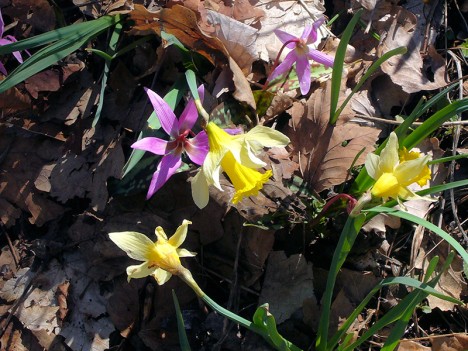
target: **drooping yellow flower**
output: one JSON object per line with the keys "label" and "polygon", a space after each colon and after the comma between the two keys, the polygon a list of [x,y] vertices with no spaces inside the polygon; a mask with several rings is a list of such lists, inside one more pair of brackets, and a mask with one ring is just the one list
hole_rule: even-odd
{"label": "drooping yellow flower", "polygon": [[256,126],[246,134],[230,135],[211,121],[206,127],[210,149],[200,170],[192,180],[192,194],[195,204],[200,208],[205,207],[209,200],[209,186],[213,185],[222,191],[219,179],[222,170],[226,173],[233,184],[236,192],[232,200],[235,204],[245,197],[256,195],[263,185],[272,175],[271,171],[267,171],[263,174],[255,170],[267,165],[256,156],[264,147],[286,146],[289,142],[289,138],[277,131],[271,128],[262,126]]}
{"label": "drooping yellow flower", "polygon": [[184,249],[179,248],[186,238],[188,225],[192,223],[185,219],[172,237],[168,239],[162,227],[157,227],[155,231],[157,238],[156,242],[151,241],[146,235],[136,232],[115,232],[109,234],[110,239],[120,248],[126,252],[128,256],[143,263],[139,265],[134,265],[127,267],[128,280],[135,278],[142,278],[151,275],[155,278],[158,284],[161,285],[168,281],[172,275],[184,275],[186,270],[181,264],[180,257],[194,257],[196,254]]}
{"label": "drooping yellow flower", "polygon": [[429,155],[421,155],[421,153],[414,151],[408,151],[404,148],[400,153],[397,134],[392,132],[386,145],[380,155],[368,154],[365,164],[368,174],[376,181],[371,190],[371,194],[375,197],[380,197],[386,200],[390,198],[398,200],[402,199],[406,200],[410,199],[421,198],[408,188],[412,183],[417,183],[423,187],[431,177],[430,170],[427,164],[430,159]]}

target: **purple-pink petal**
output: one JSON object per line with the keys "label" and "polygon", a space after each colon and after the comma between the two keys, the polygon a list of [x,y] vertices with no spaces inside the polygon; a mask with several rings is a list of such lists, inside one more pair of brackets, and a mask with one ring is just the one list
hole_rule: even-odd
{"label": "purple-pink petal", "polygon": [[181,165],[182,163],[180,155],[168,154],[162,158],[158,166],[156,171],[153,175],[149,189],[148,188],[147,199],[151,198],[167,181],[177,170]]}
{"label": "purple-pink petal", "polygon": [[[198,112],[195,104],[193,99],[190,99],[182,113],[179,118],[179,133],[183,133],[184,131],[192,129],[198,118]],[[197,90],[199,95],[200,101],[203,102],[204,96],[204,86],[200,85]]]}
{"label": "purple-pink petal", "polygon": [[313,60],[324,65],[328,67],[332,67],[334,63],[334,58],[331,56],[315,49],[310,49],[308,54],[308,58]]}
{"label": "purple-pink petal", "polygon": [[317,39],[317,32],[319,27],[325,22],[325,17],[324,19],[323,17],[314,22],[313,26],[312,24],[312,29],[309,34],[306,40],[308,44],[314,43]]}
{"label": "purple-pink petal", "polygon": [[[297,37],[281,30],[277,29],[273,31],[278,38],[284,44],[289,41],[297,41],[298,39]],[[286,45],[287,48],[291,49],[295,48],[296,44],[296,42],[291,42]]]}
{"label": "purple-pink petal", "polygon": [[297,56],[295,49],[294,51],[289,52],[282,63],[277,66],[275,70],[271,73],[269,77],[269,81],[273,81],[276,77],[280,76],[285,73],[291,68],[294,63],[298,58],[298,54]]}
{"label": "purple-pink petal", "polygon": [[0,10],[0,39],[3,35],[4,31],[4,21],[2,16],[1,9]]}
{"label": "purple-pink petal", "polygon": [[303,32],[300,38],[301,39],[307,42],[311,33],[313,29],[314,28],[310,25],[305,25]]}
{"label": "purple-pink petal", "polygon": [[131,145],[132,148],[140,150],[148,151],[154,154],[159,155],[165,155],[171,151],[168,141],[159,138],[153,137],[145,137]]}
{"label": "purple-pink petal", "polygon": [[8,74],[3,64],[0,62],[0,71],[2,74],[6,76]]}
{"label": "purple-pink petal", "polygon": [[185,151],[191,160],[198,165],[202,165],[204,161],[209,150],[209,145],[208,138],[205,132],[200,132],[193,138],[186,141],[185,147]]}
{"label": "purple-pink petal", "polygon": [[153,91],[147,88],[145,88],[147,94],[164,131],[168,134],[173,138],[177,138],[179,129],[179,124],[177,119],[174,113],[166,102],[157,94]]}
{"label": "purple-pink petal", "polygon": [[301,94],[305,95],[309,92],[311,83],[310,70],[310,64],[307,57],[303,56],[299,56],[297,61],[296,62],[296,70],[299,81]]}
{"label": "purple-pink petal", "polygon": [[[7,35],[1,40],[0,41],[0,46],[1,46],[17,42],[17,39],[14,37],[10,35]],[[13,55],[20,64],[23,63],[23,59],[20,52],[18,51],[14,51],[16,52],[12,52]],[[4,44],[2,44],[1,41],[4,40],[8,41]]]}

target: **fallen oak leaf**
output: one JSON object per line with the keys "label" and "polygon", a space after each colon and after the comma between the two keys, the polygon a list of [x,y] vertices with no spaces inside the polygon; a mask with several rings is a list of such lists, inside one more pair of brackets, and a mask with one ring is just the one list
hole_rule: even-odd
{"label": "fallen oak leaf", "polygon": [[238,64],[228,51],[222,42],[217,38],[209,37],[201,31],[197,23],[196,14],[191,10],[180,5],[176,5],[169,9],[165,8],[157,12],[150,12],[140,5],[135,5],[135,9],[130,13],[130,17],[135,23],[130,33],[134,35],[145,35],[153,33],[161,37],[161,31],[174,35],[183,45],[197,52],[206,58],[213,64],[227,62],[233,74],[233,81],[236,89],[233,96],[238,100],[247,103],[254,111],[256,108],[255,101],[249,84]]}

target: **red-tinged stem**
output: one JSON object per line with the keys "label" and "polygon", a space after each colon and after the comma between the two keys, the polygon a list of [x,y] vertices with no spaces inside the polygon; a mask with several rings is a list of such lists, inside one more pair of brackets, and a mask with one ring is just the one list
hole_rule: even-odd
{"label": "red-tinged stem", "polygon": [[357,200],[353,197],[348,194],[342,193],[338,194],[329,200],[322,209],[321,211],[314,220],[313,223],[318,223],[318,222],[326,213],[333,204],[337,201],[341,199],[345,199],[348,200],[347,210],[348,214],[351,213],[357,202]]}
{"label": "red-tinged stem", "polygon": [[[288,41],[285,42],[281,48],[276,58],[270,74],[275,70],[279,63],[280,58],[285,47],[290,43],[297,42],[295,43],[299,42],[299,39],[295,38],[297,39],[292,39]],[[270,81],[268,77],[263,86],[262,89],[264,91],[266,90]]]}

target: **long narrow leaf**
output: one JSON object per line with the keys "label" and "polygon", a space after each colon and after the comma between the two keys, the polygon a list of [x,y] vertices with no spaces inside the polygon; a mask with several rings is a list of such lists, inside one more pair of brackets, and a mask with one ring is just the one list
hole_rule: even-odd
{"label": "long narrow leaf", "polygon": [[115,22],[113,21],[109,21],[95,22],[99,20],[91,21],[87,29],[78,33],[72,34],[40,50],[26,60],[7,76],[0,84],[0,93],[5,91],[44,69],[54,64],[71,53],[77,50],[83,45],[106,29]]}
{"label": "long narrow leaf", "polygon": [[449,234],[443,230],[432,223],[424,219],[414,215],[394,208],[390,208],[381,206],[376,207],[363,211],[365,212],[384,213],[404,219],[425,227],[441,237],[451,245],[463,259],[466,262],[468,262],[468,254],[466,250]]}
{"label": "long narrow leaf", "polygon": [[337,275],[350,251],[366,217],[362,214],[356,217],[349,217],[343,229],[338,243],[334,253],[329,273],[327,279],[326,288],[322,298],[322,311],[317,334],[316,345],[316,349],[319,351],[323,351],[328,350],[327,344],[328,340],[329,322],[333,291]]}
{"label": "long narrow leaf", "polygon": [[117,23],[112,34],[109,42],[108,49],[109,50],[108,54],[111,59],[105,61],[105,65],[101,82],[101,89],[98,103],[94,119],[93,118],[92,127],[94,128],[98,122],[100,118],[104,102],[104,97],[110,70],[111,63],[112,57],[116,51],[117,44],[119,40],[123,27],[122,23]]}
{"label": "long narrow leaf", "polygon": [[355,320],[376,293],[385,286],[396,285],[403,285],[424,291],[426,293],[447,301],[449,301],[458,304],[463,304],[462,301],[446,295],[436,290],[432,287],[413,278],[407,277],[391,277],[383,280],[373,288],[361,302],[353,311],[352,313],[343,324],[335,335],[330,340],[328,346],[329,349],[333,349],[339,342]]}
{"label": "long narrow leaf", "polygon": [[0,47],[0,55],[11,53],[15,51],[19,51],[45,45],[55,41],[62,40],[67,37],[76,35],[80,36],[89,31],[93,26],[100,27],[102,26],[107,28],[117,23],[122,19],[118,14],[117,16],[104,16],[98,19],[86,22],[75,24],[54,30],[29,38],[22,40]]}
{"label": "long narrow leaf", "polygon": [[[392,57],[396,55],[401,55],[407,53],[407,48],[403,47],[400,47],[389,51],[384,54],[377,60],[372,64],[366,72],[361,78],[357,85],[353,88],[351,92],[335,113],[334,120],[336,121],[341,113],[352,97],[360,88],[375,71],[386,61]],[[332,87],[332,93],[334,90]]]}
{"label": "long narrow leaf", "polygon": [[364,10],[360,9],[355,14],[349,23],[344,31],[336,52],[334,62],[332,74],[331,87],[330,110],[330,118],[329,123],[332,125],[336,124],[338,116],[336,113],[340,92],[343,71],[344,61],[346,53],[347,47],[355,27],[358,22],[363,11]]}
{"label": "long narrow leaf", "polygon": [[409,149],[414,147],[420,143],[438,128],[445,122],[454,116],[468,110],[468,98],[466,98],[461,100],[455,101],[449,105],[438,111],[434,114],[420,126],[413,131],[407,138],[405,138],[402,144]]}
{"label": "long narrow leaf", "polygon": [[172,291],[173,301],[175,306],[176,312],[177,323],[179,340],[180,347],[182,351],[189,351],[191,350],[190,346],[185,330],[185,326],[182,314],[180,308],[179,304],[178,299],[173,289]]}

